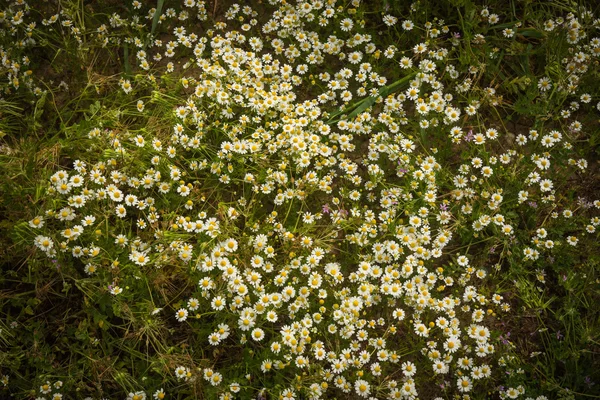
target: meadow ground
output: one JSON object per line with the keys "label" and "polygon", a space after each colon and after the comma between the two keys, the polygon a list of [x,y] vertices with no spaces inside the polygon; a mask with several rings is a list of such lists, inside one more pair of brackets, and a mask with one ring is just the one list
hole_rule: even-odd
{"label": "meadow ground", "polygon": [[157,0],[39,0],[12,0],[0,5],[0,397],[19,399],[197,399],[600,399],[600,249],[597,230],[600,222],[600,8],[594,1],[472,0],[415,1],[371,0]]}

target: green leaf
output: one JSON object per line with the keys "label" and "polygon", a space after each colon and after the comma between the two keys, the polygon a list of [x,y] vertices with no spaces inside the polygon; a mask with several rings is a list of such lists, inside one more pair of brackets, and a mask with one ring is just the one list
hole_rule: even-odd
{"label": "green leaf", "polygon": [[385,97],[402,87],[418,73],[414,72],[396,81],[389,85],[380,88],[378,96],[371,96],[355,103],[343,110],[341,110],[331,115],[327,124],[332,124],[339,121],[339,120],[334,121],[333,118],[340,115],[350,112],[345,119],[351,119],[363,112],[374,104],[378,97]]}
{"label": "green leaf", "polygon": [[525,37],[529,37],[537,39],[542,39],[546,37],[546,35],[541,31],[534,28],[522,28],[517,31],[517,33]]}
{"label": "green leaf", "polygon": [[164,0],[157,0],[157,5],[156,10],[154,14],[152,23],[151,32],[152,36],[154,36],[162,10],[163,4],[164,4]]}
{"label": "green leaf", "polygon": [[43,92],[43,93],[37,101],[35,106],[34,115],[34,121],[37,121],[42,115],[44,110],[43,109],[46,101],[47,93],[48,92]]}
{"label": "green leaf", "polygon": [[98,112],[102,107],[99,101],[97,99],[95,102],[90,105],[89,110],[86,114],[85,117],[87,121],[91,120]]}
{"label": "green leaf", "polygon": [[370,107],[376,102],[377,98],[372,96],[364,100],[354,111],[353,111],[348,115],[346,119],[351,119],[355,117],[359,114],[363,112]]}

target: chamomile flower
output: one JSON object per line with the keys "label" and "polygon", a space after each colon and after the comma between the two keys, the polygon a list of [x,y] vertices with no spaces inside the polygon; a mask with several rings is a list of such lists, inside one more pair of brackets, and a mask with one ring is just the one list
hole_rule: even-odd
{"label": "chamomile flower", "polygon": [[545,92],[551,89],[552,87],[552,85],[550,79],[547,77],[542,77],[538,82],[538,89],[539,87],[540,91]]}
{"label": "chamomile flower", "polygon": [[266,359],[262,361],[261,366],[260,368],[263,373],[266,373],[272,371],[274,365],[272,361],[270,359]]}
{"label": "chamomile flower", "polygon": [[54,244],[51,238],[46,236],[40,235],[38,235],[34,240],[34,244],[40,249],[47,252],[51,250],[53,248]]}
{"label": "chamomile flower", "polygon": [[118,286],[109,285],[109,292],[113,295],[117,295],[123,292],[123,289]]}
{"label": "chamomile flower", "polygon": [[219,345],[222,339],[221,335],[217,332],[212,332],[208,337],[208,343],[214,346]]}
{"label": "chamomile flower", "polygon": [[192,311],[196,311],[199,307],[200,303],[199,303],[198,299],[194,298],[190,298],[188,301],[187,305],[189,310]]}
{"label": "chamomile flower", "polygon": [[548,179],[544,179],[539,182],[541,191],[546,192],[551,191],[553,188],[553,183],[552,181]]}
{"label": "chamomile flower", "polygon": [[140,391],[133,393],[134,392],[130,392],[127,398],[127,400],[144,400],[146,399],[146,395],[145,392],[141,391]]}
{"label": "chamomile flower", "polygon": [[226,302],[224,298],[221,296],[215,296],[211,302],[211,306],[214,310],[218,311],[222,310],[226,306]]}
{"label": "chamomile flower", "polygon": [[359,379],[355,381],[355,383],[354,387],[356,392],[360,397],[364,397],[367,398],[371,392],[371,388],[369,383],[367,381],[360,379]]}
{"label": "chamomile flower", "polygon": [[471,379],[468,377],[464,376],[457,379],[457,387],[459,391],[465,393],[470,392],[473,387]]}
{"label": "chamomile flower", "polygon": [[162,387],[154,392],[153,397],[156,400],[162,400],[166,398],[166,393]]}
{"label": "chamomile flower", "polygon": [[398,21],[398,20],[396,17],[389,14],[385,14],[387,15],[384,15],[383,20],[384,24],[391,27],[391,26],[395,25]]}
{"label": "chamomile flower", "polygon": [[182,308],[176,312],[176,318],[179,322],[183,322],[187,319],[188,315],[188,311],[186,309]]}
{"label": "chamomile flower", "polygon": [[417,369],[415,365],[411,362],[408,361],[403,363],[401,367],[403,374],[407,377],[411,377],[415,375],[417,371]]}
{"label": "chamomile flower", "polygon": [[47,394],[51,392],[52,390],[52,386],[51,386],[49,381],[46,381],[46,383],[42,384],[39,389],[40,393],[45,394]]}
{"label": "chamomile flower", "polygon": [[175,370],[175,375],[178,380],[185,379],[189,378],[188,377],[189,369],[183,366],[178,366]]}
{"label": "chamomile flower", "polygon": [[351,30],[353,28],[354,24],[354,22],[349,18],[344,18],[340,23],[340,27],[343,31],[347,32]]}
{"label": "chamomile flower", "polygon": [[130,81],[129,80],[121,79],[120,84],[121,87],[123,91],[127,94],[128,94],[132,91],[133,87]]}
{"label": "chamomile flower", "polygon": [[28,222],[28,223],[31,228],[40,228],[44,226],[45,222],[42,216],[37,216]]}
{"label": "chamomile flower", "polygon": [[414,25],[412,21],[410,20],[406,20],[402,22],[402,28],[407,31],[409,31],[413,29]]}

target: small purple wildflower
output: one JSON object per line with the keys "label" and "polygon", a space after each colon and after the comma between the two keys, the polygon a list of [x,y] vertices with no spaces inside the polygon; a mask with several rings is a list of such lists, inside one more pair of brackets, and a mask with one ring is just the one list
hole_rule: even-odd
{"label": "small purple wildflower", "polygon": [[595,383],[591,381],[591,380],[590,376],[586,376],[584,380],[584,383],[590,388],[595,385]]}
{"label": "small purple wildflower", "polygon": [[583,197],[579,197],[578,200],[578,204],[583,207],[583,208],[588,209],[592,208],[594,205],[594,203]]}
{"label": "small purple wildflower", "polygon": [[502,335],[499,336],[499,338],[504,345],[508,345],[509,344],[508,340],[510,337],[511,333],[509,332],[507,332],[504,336]]}
{"label": "small purple wildflower", "polygon": [[473,130],[469,130],[469,131],[465,137],[465,141],[469,142],[473,140],[474,136],[473,134]]}

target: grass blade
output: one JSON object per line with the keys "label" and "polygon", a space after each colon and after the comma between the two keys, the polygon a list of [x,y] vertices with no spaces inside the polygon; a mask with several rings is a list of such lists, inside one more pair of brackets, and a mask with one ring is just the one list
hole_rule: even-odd
{"label": "grass blade", "polygon": [[379,91],[378,96],[371,96],[355,103],[345,109],[332,114],[327,124],[332,124],[337,122],[340,120],[332,120],[337,116],[350,112],[345,119],[352,119],[373,105],[376,101],[378,97],[385,97],[397,90],[402,86],[415,77],[417,73],[415,72],[400,79],[389,85],[382,87]]}
{"label": "grass blade", "polygon": [[157,0],[157,6],[153,18],[151,30],[151,35],[154,36],[162,10],[164,2],[164,0]]}

